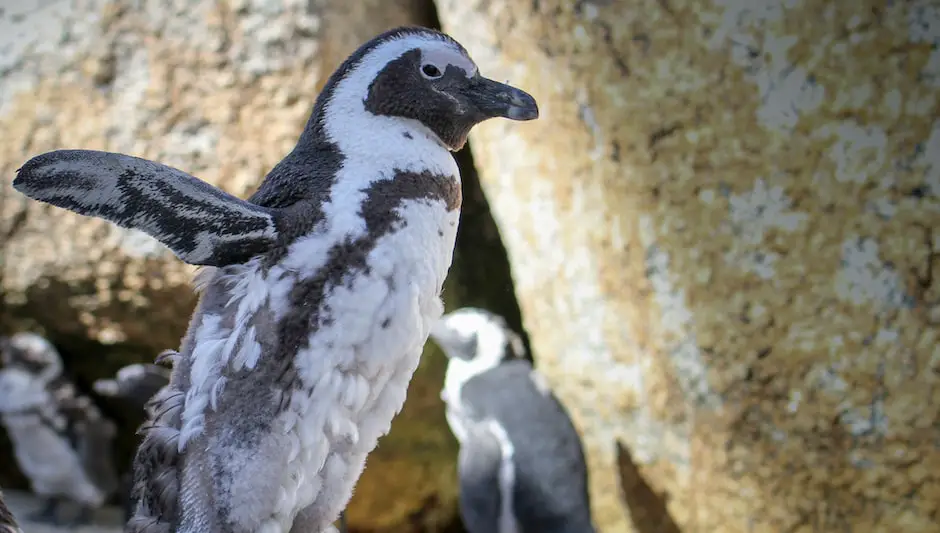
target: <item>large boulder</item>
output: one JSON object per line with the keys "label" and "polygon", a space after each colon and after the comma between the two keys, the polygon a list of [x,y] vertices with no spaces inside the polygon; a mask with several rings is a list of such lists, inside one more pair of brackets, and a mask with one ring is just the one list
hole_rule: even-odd
{"label": "large boulder", "polygon": [[[292,148],[329,73],[358,45],[385,29],[402,24],[434,24],[430,0],[307,1],[209,0],[124,2],[55,0],[40,2],[7,2],[0,11],[0,246],[0,334],[28,328],[44,334],[61,349],[67,370],[87,392],[94,379],[108,376],[125,363],[152,360],[159,351],[178,346],[196,300],[190,284],[193,271],[149,237],[25,199],[9,186],[16,169],[32,155],[62,147],[117,151],[157,160],[180,168],[241,197],[249,196],[268,170]],[[456,523],[456,444],[445,424],[439,396],[445,359],[429,345],[404,409],[368,463],[349,510],[350,525],[357,531],[442,531]],[[503,249],[468,159],[463,153],[465,213],[458,238],[465,252],[458,251],[444,294],[450,310],[466,302],[487,305],[520,323]],[[116,463],[125,468],[137,442],[134,431],[139,418],[104,400],[103,408],[123,423]],[[0,429],[0,486],[24,487],[24,480],[15,472],[8,444]],[[472,286],[485,271],[486,286]]]}
{"label": "large boulder", "polygon": [[937,531],[940,510],[940,259],[940,4],[936,1],[779,2],[586,0],[437,1],[443,27],[464,43],[487,73],[532,91],[542,107],[541,120],[522,125],[494,121],[479,127],[470,138],[483,185],[508,250],[517,295],[537,360],[586,436],[596,518],[602,532]]}

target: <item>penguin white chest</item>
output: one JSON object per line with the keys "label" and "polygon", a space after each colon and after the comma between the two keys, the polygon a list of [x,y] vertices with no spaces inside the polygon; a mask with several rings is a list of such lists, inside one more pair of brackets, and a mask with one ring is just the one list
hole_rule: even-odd
{"label": "penguin white chest", "polygon": [[[345,506],[367,458],[402,407],[431,326],[443,313],[440,292],[452,259],[460,210],[448,209],[445,202],[425,198],[402,201],[395,209],[397,221],[362,248],[344,248],[351,235],[312,234],[295,242],[281,264],[264,272],[256,262],[215,278],[214,284],[229,287],[224,295],[225,313],[206,310],[197,327],[191,355],[190,385],[183,414],[182,446],[205,433],[211,453],[227,466],[222,498],[233,523],[245,524],[256,531],[320,530],[326,527]],[[250,428],[236,431],[237,424],[253,415],[230,406],[240,401],[239,396],[257,395],[250,409],[259,409],[266,389],[284,397],[280,407],[270,411],[270,424],[252,422]],[[290,359],[294,378],[285,383],[269,366],[279,357]],[[307,331],[295,341],[284,338],[282,325],[292,319]],[[247,370],[255,388],[240,395],[234,389],[246,381],[231,376]],[[297,300],[296,292],[305,285],[316,288],[307,300]],[[184,518],[185,530],[197,530],[199,517]],[[261,348],[278,342],[277,350]],[[337,250],[348,254],[337,261]]]}
{"label": "penguin white chest", "polygon": [[[349,271],[324,297],[318,308],[324,310],[307,339],[307,346],[297,352],[295,362],[301,386],[293,392],[289,408],[279,419],[296,449],[282,479],[278,514],[284,521],[303,508],[310,516],[335,517],[345,505],[364,466],[366,455],[374,449],[379,438],[388,432],[393,418],[402,408],[410,380],[417,366],[431,326],[442,314],[441,289],[451,262],[460,211],[447,211],[440,202],[424,200],[405,201],[397,210],[400,220],[392,230],[378,238],[366,256],[363,267]],[[322,528],[326,523],[309,525]],[[320,492],[324,485],[332,490]]]}

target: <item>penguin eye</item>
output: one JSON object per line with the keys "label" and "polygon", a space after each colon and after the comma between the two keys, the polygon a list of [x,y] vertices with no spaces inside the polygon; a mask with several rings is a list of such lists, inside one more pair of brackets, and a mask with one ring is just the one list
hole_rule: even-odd
{"label": "penguin eye", "polygon": [[443,74],[440,69],[436,66],[429,63],[422,66],[421,69],[422,74],[427,78],[431,79],[435,79],[440,78]]}

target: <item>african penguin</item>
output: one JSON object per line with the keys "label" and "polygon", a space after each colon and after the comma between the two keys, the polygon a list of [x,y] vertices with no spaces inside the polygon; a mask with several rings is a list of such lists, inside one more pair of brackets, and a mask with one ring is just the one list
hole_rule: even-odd
{"label": "african penguin", "polygon": [[481,309],[468,307],[446,314],[431,329],[430,336],[448,358],[444,387],[441,394],[446,406],[446,419],[460,446],[458,460],[460,513],[468,533],[594,533],[587,486],[588,476],[580,438],[565,409],[550,390],[545,380],[525,358],[526,350],[520,336],[511,330],[502,317]]}
{"label": "african penguin", "polygon": [[[170,369],[154,364],[133,363],[119,369],[113,378],[96,380],[93,385],[95,392],[104,397],[111,398],[126,405],[142,418],[147,416],[147,405],[150,399],[165,386],[169,384],[171,373]],[[122,503],[126,521],[133,517],[134,505],[134,500],[132,496],[133,482],[133,464],[131,471],[122,476],[120,483],[122,487]],[[158,359],[165,355],[161,354]]]}
{"label": "african penguin", "polygon": [[110,446],[116,432],[114,424],[102,416],[87,397],[77,394],[62,394],[67,389],[51,390],[36,375],[18,366],[0,368],[0,418],[13,445],[15,460],[36,494],[45,500],[45,505],[31,519],[42,522],[65,523],[58,514],[60,504],[68,500],[80,505],[80,512],[73,525],[88,523],[96,509],[105,503],[106,499],[116,487],[116,475],[110,462],[111,454]]}
{"label": "african penguin", "polygon": [[18,332],[9,337],[0,337],[0,360],[5,368],[16,367],[21,368],[30,373],[37,382],[41,382],[48,385],[53,383],[62,377],[63,365],[60,355],[52,343],[42,336],[31,332]]}
{"label": "african penguin", "polygon": [[4,500],[2,492],[0,492],[0,533],[22,533],[16,520],[12,513],[7,506]]}
{"label": "african penguin", "polygon": [[366,459],[401,408],[430,327],[443,312],[440,293],[452,259],[461,203],[461,183],[453,152],[463,147],[472,126],[492,118],[535,120],[539,112],[534,98],[521,90],[483,77],[465,49],[451,37],[430,29],[409,26],[382,33],[357,49],[329,78],[294,149],[274,167],[246,202],[179,170],[129,155],[85,150],[59,150],[36,156],[20,168],[12,186],[28,197],[149,234],[186,262],[203,267],[194,284],[201,297],[179,350],[170,383],[153,398],[153,415],[135,459],[136,513],[126,529],[130,532],[320,532],[328,529],[346,505]]}

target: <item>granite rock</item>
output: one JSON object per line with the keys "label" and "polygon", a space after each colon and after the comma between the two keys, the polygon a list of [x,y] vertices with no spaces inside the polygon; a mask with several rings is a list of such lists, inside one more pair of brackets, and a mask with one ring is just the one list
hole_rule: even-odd
{"label": "granite rock", "polygon": [[585,435],[596,518],[601,532],[936,531],[940,516],[940,162],[940,6],[936,0],[881,2],[698,0],[470,1],[436,0],[443,27],[464,43],[487,74],[531,91],[540,103],[541,119],[522,125],[493,121],[474,130],[471,144],[483,185],[507,249],[518,299],[536,359]]}

